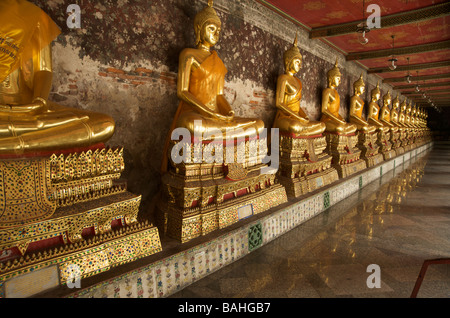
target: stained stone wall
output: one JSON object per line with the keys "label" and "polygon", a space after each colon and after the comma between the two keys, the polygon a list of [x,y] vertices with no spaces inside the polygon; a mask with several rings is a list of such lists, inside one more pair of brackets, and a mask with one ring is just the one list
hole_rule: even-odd
{"label": "stained stone wall", "polygon": [[[207,1],[193,0],[30,0],[49,14],[63,31],[53,44],[53,60],[54,74],[51,100],[67,106],[97,111],[111,115],[116,121],[116,132],[108,144],[124,146],[126,168],[123,175],[128,181],[130,191],[143,195],[142,210],[148,211],[160,183],[160,169],[163,145],[178,104],[176,93],[176,83],[179,54],[184,47],[194,47],[193,17],[205,5]],[[338,57],[342,80],[339,90],[341,98],[341,115],[347,119],[350,97],[353,93],[353,82],[357,80],[363,71],[356,63],[346,62],[344,56],[319,40],[310,40],[306,31],[253,0],[215,0],[214,6],[223,23],[220,42],[215,48],[227,67],[225,94],[237,116],[262,118],[269,128],[275,116],[274,98],[277,76],[283,72],[283,52],[290,47],[297,32],[304,61],[302,70],[297,74],[303,83],[303,97],[301,105],[312,120],[320,120],[321,91],[326,87],[326,74]],[[74,3],[81,6],[81,29],[68,29],[66,22],[68,5]],[[378,78],[365,75],[367,87],[366,102],[370,97],[370,91],[376,84]],[[389,87],[382,85],[383,95]]]}

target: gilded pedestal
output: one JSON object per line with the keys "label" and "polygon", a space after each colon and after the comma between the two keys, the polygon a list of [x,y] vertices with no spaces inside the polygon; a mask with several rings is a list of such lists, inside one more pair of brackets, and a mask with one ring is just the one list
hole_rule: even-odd
{"label": "gilded pedestal", "polygon": [[337,171],[340,178],[345,178],[366,168],[367,166],[365,161],[360,158],[361,154],[361,150],[356,146],[358,142],[358,137],[355,133],[349,134],[342,134],[325,132],[327,144],[326,152],[332,156],[332,165]]}
{"label": "gilded pedestal", "polygon": [[[161,246],[157,228],[146,222],[137,221],[141,196],[127,192],[126,182],[119,179],[124,167],[122,149],[100,148],[77,152],[66,151],[58,154],[0,159],[0,184],[2,188],[0,199],[2,213],[0,217],[0,289],[2,297],[27,297],[32,295],[32,291],[41,292],[37,286],[30,289],[29,285],[36,284],[37,272],[44,273],[54,277],[53,282],[47,282],[51,287],[66,284],[69,277],[81,279],[108,270],[113,267],[161,251]],[[46,280],[41,277],[41,281],[44,287]]]}
{"label": "gilded pedestal", "polygon": [[278,173],[278,178],[281,184],[286,188],[286,192],[289,197],[296,197],[300,196],[329,184],[339,179],[337,170],[331,166],[332,157],[324,151],[326,148],[326,140],[325,136],[315,137],[304,137],[280,133],[280,167]]}
{"label": "gilded pedestal", "polygon": [[380,152],[383,156],[384,160],[388,160],[396,156],[396,152],[392,148],[392,144],[390,140],[391,139],[391,135],[390,130],[386,132],[382,130],[378,130],[377,135],[377,144],[378,144],[380,148]]}
{"label": "gilded pedestal", "polygon": [[[263,169],[268,167],[262,161],[262,153],[267,153],[267,140],[256,138],[243,140],[228,145],[224,142],[215,145],[216,153],[223,153],[223,159],[212,163],[207,163],[201,154],[213,152],[214,144],[206,142],[189,144],[187,148],[192,159],[191,163],[175,163],[170,157],[170,169],[162,176],[162,187],[157,206],[156,216],[160,232],[183,243],[200,236],[205,235],[215,230],[224,228],[244,218],[260,213],[287,201],[286,191],[275,179],[275,171],[265,173]],[[227,155],[230,151],[234,154],[235,162],[227,164]],[[172,141],[168,153],[179,143]],[[195,162],[196,156],[200,162]]]}
{"label": "gilded pedestal", "polygon": [[363,131],[358,131],[358,142],[357,146],[361,151],[360,158],[366,162],[367,167],[371,167],[380,163],[384,160],[383,155],[379,153],[380,146],[377,143],[377,132],[367,133]]}

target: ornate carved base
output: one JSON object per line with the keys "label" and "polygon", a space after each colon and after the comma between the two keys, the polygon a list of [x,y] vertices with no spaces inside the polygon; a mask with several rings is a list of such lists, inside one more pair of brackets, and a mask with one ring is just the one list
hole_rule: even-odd
{"label": "ornate carved base", "polygon": [[321,172],[315,173],[311,175],[294,178],[279,177],[279,182],[285,187],[287,196],[290,197],[298,197],[305,194],[313,191],[322,187],[330,184],[339,179],[338,172],[334,167],[331,167],[326,170]]}
{"label": "ornate carved base", "polygon": [[382,155],[378,153],[379,149],[379,145],[376,143],[377,139],[377,134],[376,132],[369,134],[363,133],[362,131],[358,131],[358,142],[357,146],[361,151],[361,157],[366,163],[367,167],[371,167],[383,161],[384,160]]}
{"label": "ornate carved base", "polygon": [[396,157],[397,156],[401,155],[405,153],[405,151],[403,147],[398,147],[394,149],[396,153]]}
{"label": "ornate carved base", "polygon": [[[171,157],[171,166],[168,172],[163,175],[162,180],[163,185],[156,209],[156,220],[160,232],[182,242],[186,242],[196,237],[230,225],[245,217],[262,212],[287,201],[285,189],[275,181],[275,171],[265,171],[268,167],[262,163],[263,154],[267,154],[267,141],[255,138],[238,141],[228,146],[221,141],[213,146],[207,142],[185,145],[184,149],[188,152],[188,157],[195,158],[200,154],[196,164],[194,159],[189,163],[181,162],[176,164]],[[223,157],[223,163],[218,162],[206,163],[204,153],[216,155],[216,160]],[[169,153],[176,147],[180,146],[178,142],[172,142]],[[229,162],[226,157],[227,152],[234,154]]]}
{"label": "ornate carved base", "polygon": [[[79,253],[84,254],[82,246],[88,247],[87,240],[95,240],[95,246],[109,241],[108,233],[112,231],[127,231],[132,226],[138,224],[138,214],[141,197],[127,192],[126,182],[119,179],[124,167],[121,149],[109,149],[102,147],[93,151],[91,149],[80,153],[70,152],[37,157],[14,159],[0,159],[0,185],[2,189],[0,196],[0,204],[3,212],[0,216],[0,280],[5,281],[15,276],[26,272],[22,267],[39,268],[44,267],[48,264],[54,264],[54,249],[64,251],[71,246],[79,247]],[[138,250],[134,257],[128,257],[129,262],[142,255]],[[161,248],[159,243],[153,249],[153,253],[158,252]],[[146,232],[153,226],[146,225]],[[153,227],[152,231],[157,233],[157,228]],[[142,235],[135,231],[133,235]],[[129,240],[124,235],[123,240]]]}
{"label": "ornate carved base", "polygon": [[405,136],[405,133],[403,128],[397,128],[397,130],[391,130],[391,136],[390,141],[392,145],[392,150],[396,151],[395,152],[395,156],[402,155],[405,151],[403,147],[402,148],[403,142],[403,140]]}
{"label": "ornate carved base", "polygon": [[278,181],[285,187],[288,197],[297,197],[329,184],[339,179],[336,169],[331,166],[332,157],[324,151],[326,147],[326,140],[324,136],[304,137],[280,133],[280,166],[278,170]]}
{"label": "ornate carved base", "polygon": [[361,150],[356,147],[358,140],[357,134],[345,135],[325,132],[327,143],[326,152],[332,156],[332,165],[337,171],[340,178],[344,178],[350,175],[367,168],[366,162],[360,158]]}
{"label": "ornate carved base", "polygon": [[131,262],[138,259],[161,251],[161,245],[157,228],[147,223],[139,222],[127,227],[118,229],[102,234],[96,235],[88,239],[45,250],[41,252],[32,253],[12,262],[1,263],[0,274],[0,298],[7,297],[28,297],[52,287],[69,283],[75,283],[76,278],[82,279],[108,270],[119,265]]}
{"label": "ornate carved base", "polygon": [[266,211],[283,203],[287,202],[285,189],[280,185],[274,185],[267,189],[261,190],[255,193],[238,198],[231,201],[226,201],[220,205],[214,205],[207,209],[204,209],[200,212],[187,215],[181,210],[170,204],[160,200],[157,208],[158,224],[161,232],[161,227],[165,227],[165,234],[183,243],[200,236],[205,235],[213,231],[227,227],[237,222],[241,219]]}
{"label": "ornate carved base", "polygon": [[392,150],[392,144],[390,141],[391,137],[389,136],[391,135],[390,130],[386,133],[379,129],[377,139],[377,143],[380,147],[380,152],[383,156],[384,160],[388,160],[394,157],[396,154],[394,150]]}

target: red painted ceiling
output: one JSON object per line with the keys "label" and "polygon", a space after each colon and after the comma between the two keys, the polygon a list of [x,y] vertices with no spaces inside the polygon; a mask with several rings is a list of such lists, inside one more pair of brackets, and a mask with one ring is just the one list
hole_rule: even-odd
{"label": "red painted ceiling", "polygon": [[[450,40],[450,13],[442,17],[434,18],[387,28],[373,29],[366,35],[369,41],[366,45],[361,45],[358,40],[358,33],[342,35],[320,38],[325,42],[338,49],[344,54],[391,49],[393,45],[391,35],[395,35],[394,48],[408,47]],[[277,12],[282,12],[298,22],[308,31],[315,28],[363,20],[363,4],[363,0],[257,0]],[[365,0],[364,5],[377,4],[380,8],[382,17],[427,7],[446,2],[446,0]],[[408,56],[410,65],[446,61],[450,62],[450,48],[447,48],[429,52],[395,56],[398,60],[397,66],[408,66]],[[389,57],[366,59],[355,61],[366,69],[379,68],[386,68],[382,73],[375,73],[381,80],[398,77],[404,77],[409,73],[405,71],[388,72]],[[446,74],[450,73],[450,66],[425,69],[419,70],[418,76]],[[395,88],[409,84],[405,82],[388,82]],[[450,79],[426,80],[427,84],[439,83]],[[418,73],[413,69],[410,73],[413,77]],[[441,90],[448,89],[450,87],[436,87]],[[366,19],[371,13],[364,12]]]}

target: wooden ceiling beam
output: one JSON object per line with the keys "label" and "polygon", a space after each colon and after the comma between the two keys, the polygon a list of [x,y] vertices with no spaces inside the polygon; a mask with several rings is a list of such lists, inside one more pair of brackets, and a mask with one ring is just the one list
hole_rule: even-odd
{"label": "wooden ceiling beam", "polygon": [[[421,76],[416,76],[413,78],[413,82],[416,81],[423,81],[430,80],[439,79],[443,79],[450,78],[450,73],[446,73],[444,74],[429,75]],[[405,78],[403,75],[402,77],[398,77],[392,78],[383,79],[382,83],[390,83],[401,82],[405,82]],[[419,82],[419,86],[420,85],[422,84]]]}
{"label": "wooden ceiling beam", "polygon": [[379,50],[359,52],[352,52],[346,55],[346,61],[359,60],[371,59],[378,58],[393,56],[407,55],[411,54],[442,50],[448,49],[450,46],[450,40],[445,41],[429,43],[405,47],[394,48]]}
{"label": "wooden ceiling beam", "polygon": [[[385,16],[380,18],[382,28],[386,28],[398,26],[422,21],[441,17],[450,14],[450,1],[418,9]],[[310,32],[310,38],[312,39],[356,33],[356,29],[358,24],[366,20],[360,20],[347,23],[321,27],[312,28]]]}
{"label": "wooden ceiling beam", "polygon": [[[438,93],[449,93],[450,95],[450,90],[448,89],[439,89],[437,90],[428,90],[424,92],[427,94],[428,95],[432,95]],[[423,90],[420,92],[414,92],[416,91],[410,92],[404,92],[401,94],[406,95],[421,95],[424,91]]]}
{"label": "wooden ceiling beam", "polygon": [[[379,73],[398,72],[409,71],[425,69],[430,69],[435,68],[446,67],[450,66],[450,60],[448,61],[442,61],[427,63],[418,64],[410,65],[398,65],[396,69],[394,70],[390,70],[388,66],[384,67],[376,68],[369,68],[367,72],[369,74]],[[411,76],[415,76],[412,73]]]}
{"label": "wooden ceiling beam", "polygon": [[[425,84],[420,85],[420,87],[430,88],[431,87],[435,87],[450,86],[450,82],[441,82],[437,83],[433,83]],[[409,85],[404,85],[394,86],[395,91],[396,90],[413,89],[416,87],[416,84],[407,84]],[[414,77],[412,77],[412,82],[414,82]]]}

